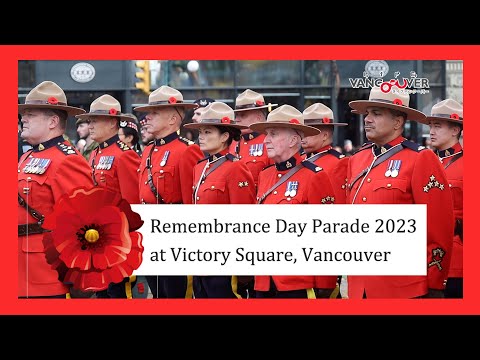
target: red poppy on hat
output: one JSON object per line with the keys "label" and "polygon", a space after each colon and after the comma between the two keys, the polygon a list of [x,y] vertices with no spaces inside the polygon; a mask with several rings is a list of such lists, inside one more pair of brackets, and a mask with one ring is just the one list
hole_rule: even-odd
{"label": "red poppy on hat", "polygon": [[323,119],[323,123],[331,123],[331,119],[327,117],[324,117]]}
{"label": "red poppy on hat", "polygon": [[138,214],[132,211],[129,203],[121,197],[120,193],[104,188],[78,188],[70,195],[65,195],[54,205],[54,211],[45,217],[43,228],[53,231],[45,233],[43,240],[47,262],[59,273],[59,279],[66,284],[70,284],[76,289],[84,291],[98,291],[106,289],[111,282],[119,283],[141,265],[143,252],[142,239],[142,234],[136,231],[142,226],[143,222]]}
{"label": "red poppy on hat", "polygon": [[170,97],[168,101],[170,104],[174,104],[177,103],[177,99],[176,98],[172,96],[173,97]]}
{"label": "red poppy on hat", "polygon": [[261,106],[265,105],[264,101],[258,100],[256,100],[256,104],[257,106]]}
{"label": "red poppy on hat", "polygon": [[299,120],[294,118],[290,120],[289,123],[294,124],[300,124]]}
{"label": "red poppy on hat", "polygon": [[56,105],[58,104],[58,99],[55,97],[49,97],[47,101],[48,101],[49,104]]}
{"label": "red poppy on hat", "polygon": [[112,115],[116,115],[117,114],[117,110],[113,108],[112,107],[109,111],[109,114]]}
{"label": "red poppy on hat", "polygon": [[450,116],[451,119],[458,120],[460,119],[459,115],[455,113],[452,113]]}
{"label": "red poppy on hat", "polygon": [[398,105],[403,105],[403,103],[401,99],[395,98],[392,102],[393,104]]}
{"label": "red poppy on hat", "polygon": [[229,124],[231,121],[229,117],[227,116],[226,116],[221,119],[221,123],[224,123]]}

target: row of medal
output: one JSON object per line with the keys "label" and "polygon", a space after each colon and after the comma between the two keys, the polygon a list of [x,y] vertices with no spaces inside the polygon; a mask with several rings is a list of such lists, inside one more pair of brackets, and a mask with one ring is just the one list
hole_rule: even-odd
{"label": "row of medal", "polygon": [[385,174],[386,177],[396,177],[398,176],[402,161],[403,160],[389,160],[389,163],[386,171]]}
{"label": "row of medal", "polygon": [[30,160],[25,166],[23,169],[24,174],[25,173],[34,174],[41,174],[45,173],[46,170],[51,162],[51,160],[49,159],[37,158],[30,158]]}
{"label": "row of medal", "polygon": [[252,156],[262,156],[263,154],[263,150],[264,144],[262,143],[258,144],[256,144],[250,145],[249,150],[249,155]]}
{"label": "row of medal", "polygon": [[286,186],[286,190],[284,195],[287,197],[294,197],[297,193],[299,182],[297,181],[289,181]]}
{"label": "row of medal", "polygon": [[96,169],[99,170],[110,170],[113,164],[113,163],[115,156],[101,156],[99,160],[99,162],[96,166]]}

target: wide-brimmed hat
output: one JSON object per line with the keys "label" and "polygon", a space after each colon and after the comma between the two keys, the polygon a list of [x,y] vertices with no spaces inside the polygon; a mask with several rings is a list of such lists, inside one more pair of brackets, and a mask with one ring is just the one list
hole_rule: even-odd
{"label": "wide-brimmed hat", "polygon": [[292,106],[288,105],[283,105],[269,113],[265,122],[260,122],[254,123],[249,126],[251,130],[258,132],[263,132],[267,128],[276,128],[274,127],[290,128],[301,131],[303,132],[305,136],[311,136],[319,134],[321,132],[317,128],[304,125],[304,119],[303,114],[298,110]]}
{"label": "wide-brimmed hat", "polygon": [[67,100],[64,91],[55,83],[51,81],[43,81],[30,91],[26,97],[24,104],[18,104],[18,108],[20,113],[27,108],[41,108],[61,110],[66,111],[69,116],[72,116],[85,113],[85,110],[67,105]]}
{"label": "wide-brimmed hat", "polygon": [[349,125],[346,123],[338,123],[334,122],[334,115],[332,110],[328,107],[322,103],[315,103],[303,110],[304,121],[305,125],[315,127],[327,125],[334,126],[344,126]]}
{"label": "wide-brimmed hat", "polygon": [[463,106],[455,100],[449,98],[439,102],[432,107],[431,112],[431,116],[427,116],[424,121],[420,121],[423,123],[428,125],[431,120],[444,120],[452,122],[459,124],[463,124]]}
{"label": "wide-brimmed hat", "polygon": [[237,96],[235,103],[235,112],[261,109],[268,108],[271,112],[271,108],[279,104],[265,104],[264,96],[250,89],[246,89],[246,90]]}
{"label": "wide-brimmed hat", "polygon": [[96,116],[102,116],[115,117],[128,120],[132,118],[128,115],[121,113],[121,106],[118,100],[108,94],[104,94],[93,101],[90,106],[90,112],[85,114],[75,116],[80,119],[84,118],[88,118]]}
{"label": "wide-brimmed hat", "polygon": [[234,120],[234,112],[232,108],[226,104],[221,102],[214,102],[206,106],[202,114],[198,123],[191,123],[183,125],[186,128],[190,128],[197,129],[203,126],[221,126],[230,127],[238,129],[247,129],[248,126],[236,124]]}
{"label": "wide-brimmed hat", "polygon": [[409,106],[410,97],[408,93],[403,90],[395,86],[392,86],[389,92],[385,93],[378,87],[373,87],[370,92],[369,100],[358,100],[349,102],[349,106],[353,109],[352,113],[361,114],[366,114],[366,108],[375,106],[397,110],[407,114],[407,120],[411,120],[421,122],[425,119],[426,115],[419,111],[410,107]]}
{"label": "wide-brimmed hat", "polygon": [[135,111],[148,112],[154,108],[169,107],[195,108],[199,106],[194,103],[185,103],[181,92],[171,87],[164,85],[152,92],[149,96],[148,105],[139,106],[134,108]]}

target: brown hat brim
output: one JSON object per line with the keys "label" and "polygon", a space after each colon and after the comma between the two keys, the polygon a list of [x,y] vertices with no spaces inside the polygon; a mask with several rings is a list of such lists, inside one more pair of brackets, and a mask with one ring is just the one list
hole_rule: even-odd
{"label": "brown hat brim", "polygon": [[135,107],[134,110],[140,112],[149,112],[153,109],[163,108],[170,107],[182,107],[186,109],[191,109],[196,108],[199,106],[197,104],[193,103],[176,103],[174,104],[168,104],[148,105]]}
{"label": "brown hat brim", "polygon": [[249,127],[244,125],[230,124],[226,124],[215,122],[216,123],[210,122],[203,122],[198,123],[190,123],[183,125],[184,128],[195,129],[206,126],[219,126],[235,128],[240,130],[244,129],[248,129]]}
{"label": "brown hat brim", "polygon": [[74,116],[85,113],[85,110],[80,108],[64,105],[39,104],[18,104],[18,109],[19,113],[28,108],[34,108],[32,109],[38,108],[47,109],[62,110],[67,112],[68,116]]}
{"label": "brown hat brim", "polygon": [[433,120],[442,120],[451,122],[456,124],[463,125],[463,119],[455,119],[444,117],[431,116],[427,116],[423,121],[419,121],[424,124],[429,125],[429,122]]}
{"label": "brown hat brim", "polygon": [[423,122],[426,116],[425,114],[420,111],[400,105],[393,104],[379,101],[361,100],[358,100],[349,102],[349,106],[354,110],[355,110],[357,114],[366,114],[366,109],[369,107],[376,107],[387,108],[397,110],[403,112],[407,114],[407,120],[410,120],[419,122]]}
{"label": "brown hat brim", "polygon": [[265,129],[270,128],[275,128],[279,127],[282,128],[290,128],[296,130],[302,131],[304,134],[304,136],[312,136],[320,134],[320,130],[314,127],[299,124],[295,124],[283,122],[265,121],[267,122],[259,122],[251,124],[249,128],[254,131],[263,133]]}

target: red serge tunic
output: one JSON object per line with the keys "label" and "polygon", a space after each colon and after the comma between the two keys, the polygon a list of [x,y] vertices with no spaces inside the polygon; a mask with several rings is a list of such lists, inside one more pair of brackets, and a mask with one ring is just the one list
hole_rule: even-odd
{"label": "red serge tunic", "polygon": [[455,223],[458,224],[455,228],[455,234],[453,240],[452,256],[448,276],[450,278],[463,278],[463,242],[458,233],[464,231],[459,229],[463,227],[463,150],[461,144],[457,143],[451,148],[437,153],[444,167],[452,194]]}
{"label": "red serge tunic", "polygon": [[265,134],[262,134],[255,132],[247,134],[243,134],[239,142],[233,141],[230,147],[230,153],[234,154],[239,158],[241,162],[245,163],[251,172],[256,186],[258,186],[258,178],[261,171],[268,166],[273,164],[270,158],[269,159],[264,144]]}
{"label": "red serge tunic", "polygon": [[[347,174],[349,181],[347,188],[347,203],[352,204],[427,204],[427,214],[427,276],[348,276],[348,290],[349,298],[357,299],[362,298],[365,290],[367,298],[412,298],[427,294],[429,288],[443,290],[449,266],[451,255],[453,232],[453,209],[450,190],[444,170],[434,152],[409,141],[402,137],[399,137],[379,148],[372,144],[365,145],[349,159]],[[362,176],[358,176],[372,164],[375,158],[383,153],[395,150],[399,145],[401,150]]]}
{"label": "red serge tunic", "polygon": [[[302,161],[302,155],[298,153],[291,158],[283,162],[267,168],[260,173],[257,196],[257,200],[264,204],[333,204],[335,201],[335,195],[327,173],[314,164],[308,161]],[[279,291],[285,291],[318,288],[332,289],[335,288],[337,276],[315,276],[308,275],[304,276],[271,276],[276,286]],[[303,165],[297,172],[265,197],[262,196],[283,176],[298,164]],[[254,288],[258,291],[268,291],[270,287],[270,276],[255,276],[255,283]]]}
{"label": "red serge tunic", "polygon": [[[170,204],[177,204],[181,203],[188,204],[192,204],[193,169],[197,162],[204,157],[203,153],[197,145],[190,141],[180,137],[175,132],[163,138],[157,139],[146,147],[143,152],[139,172],[139,193],[141,202],[149,204],[165,203]],[[154,191],[158,192],[158,197],[155,196]]]}
{"label": "red serge tunic", "polygon": [[90,155],[89,162],[91,166],[92,177],[96,186],[101,186],[120,193],[125,200],[132,204],[139,204],[138,183],[138,169],[140,162],[140,158],[137,153],[126,144],[119,140],[118,134],[106,141],[101,143]]}
{"label": "red serge tunic", "polygon": [[[87,162],[73,146],[64,140],[63,136],[59,136],[41,144],[34,146],[33,151],[23,154],[18,163],[18,193],[28,206],[45,215],[53,211],[54,204],[65,194],[69,194],[77,187],[89,187],[93,186],[90,170]],[[52,269],[46,260],[43,243],[43,233],[27,234],[18,237],[18,296],[48,296],[67,294],[70,289],[58,280],[58,272]],[[18,225],[33,224],[38,222],[26,209],[18,204]]]}
{"label": "red serge tunic", "polygon": [[331,182],[335,193],[335,204],[346,204],[346,181],[347,183],[346,175],[349,158],[335,150],[330,144],[326,146],[321,148],[317,151],[315,153],[307,154],[307,159],[325,170],[329,176]]}

